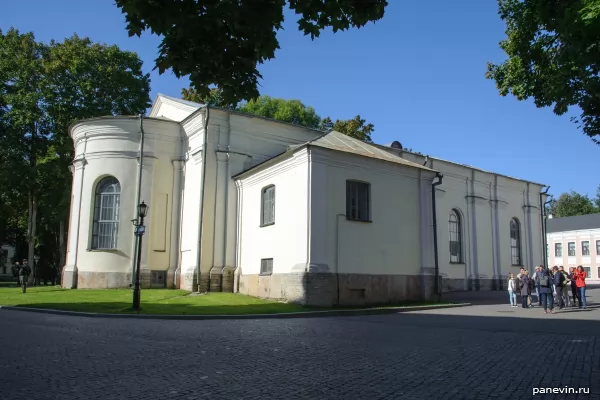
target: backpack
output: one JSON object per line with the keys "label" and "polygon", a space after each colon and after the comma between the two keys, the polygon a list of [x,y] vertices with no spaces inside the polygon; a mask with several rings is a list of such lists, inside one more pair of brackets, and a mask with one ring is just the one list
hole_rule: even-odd
{"label": "backpack", "polygon": [[548,288],[550,287],[550,283],[549,276],[547,275],[543,275],[545,276],[540,277],[539,282],[539,286],[541,287]]}

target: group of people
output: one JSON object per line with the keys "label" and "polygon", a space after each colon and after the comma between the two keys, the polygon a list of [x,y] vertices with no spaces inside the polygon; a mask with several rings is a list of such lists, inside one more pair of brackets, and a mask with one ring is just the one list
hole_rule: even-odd
{"label": "group of people", "polygon": [[28,264],[28,260],[25,258],[20,266],[18,261],[15,263],[12,269],[13,276],[17,281],[21,288],[23,293],[26,293],[27,282],[31,273],[31,269]]}
{"label": "group of people", "polygon": [[532,302],[532,293],[536,294],[538,306],[543,307],[545,313],[553,313],[555,303],[561,310],[565,307],[572,307],[587,308],[585,292],[586,286],[585,279],[587,275],[583,267],[579,266],[576,268],[571,267],[567,273],[562,266],[555,266],[551,269],[543,266],[537,266],[532,276],[529,276],[529,271],[521,267],[520,273],[515,277],[513,273],[510,273],[508,279],[508,289],[511,307],[518,307],[517,302],[517,293],[521,294],[521,304],[522,308],[526,308],[533,307]]}

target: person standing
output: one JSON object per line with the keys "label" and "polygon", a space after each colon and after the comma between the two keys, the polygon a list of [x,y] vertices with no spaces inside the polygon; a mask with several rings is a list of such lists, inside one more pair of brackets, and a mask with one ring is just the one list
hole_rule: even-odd
{"label": "person standing", "polygon": [[558,267],[554,265],[553,270],[553,280],[555,296],[555,300],[558,302],[559,310],[564,308],[563,294],[563,290],[565,279],[564,275],[560,272]]}
{"label": "person standing", "polygon": [[517,307],[517,297],[516,293],[518,289],[518,281],[515,277],[513,273],[509,273],[508,282],[508,290],[510,302],[511,307]]}
{"label": "person standing", "polygon": [[538,303],[538,307],[542,305],[542,299],[540,296],[540,279],[542,275],[542,270],[543,272],[544,268],[542,265],[538,265],[540,266],[535,267],[535,271],[531,277],[535,286],[535,294],[537,298]]}
{"label": "person standing", "polygon": [[583,268],[583,266],[579,265],[576,270],[574,274],[576,282],[577,291],[579,296],[579,308],[582,308],[582,304],[584,309],[587,308],[586,296],[586,285],[585,281],[587,274]]}
{"label": "person standing", "polygon": [[27,285],[27,281],[29,276],[31,272],[30,268],[28,265],[27,260],[23,260],[23,262],[20,268],[19,269],[19,274],[20,282],[23,294],[24,293],[26,293]]}
{"label": "person standing", "polygon": [[522,273],[520,278],[521,286],[522,308],[528,308],[529,306],[528,302],[531,292],[531,280],[527,273],[527,271],[526,271]]}
{"label": "person standing", "polygon": [[571,298],[569,292],[571,284],[570,283],[570,275],[565,271],[563,266],[559,266],[559,272],[564,276],[564,280],[562,290],[562,294],[563,302],[565,307],[570,307],[571,305]]}
{"label": "person standing", "polygon": [[575,274],[576,270],[574,267],[570,267],[570,281],[571,291],[573,302],[573,307],[576,307],[578,302],[579,303],[579,307],[581,307],[581,300],[579,296],[579,293],[577,289],[576,282]]}
{"label": "person standing", "polygon": [[542,305],[544,309],[544,313],[548,313],[548,311],[553,314],[554,300],[552,296],[551,278],[549,269],[545,269],[540,274],[540,293],[542,301]]}

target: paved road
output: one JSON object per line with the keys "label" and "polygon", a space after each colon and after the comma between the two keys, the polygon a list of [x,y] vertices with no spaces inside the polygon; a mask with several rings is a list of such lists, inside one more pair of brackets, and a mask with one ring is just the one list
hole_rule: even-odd
{"label": "paved road", "polygon": [[[600,399],[600,307],[546,316],[538,309],[529,310],[515,309],[491,300],[488,305],[382,316],[302,319],[180,321],[104,319],[61,316],[0,310],[0,400],[138,399],[151,400],[191,399],[460,399],[531,399],[534,388],[590,388],[590,395],[538,395],[533,398]],[[600,289],[590,291],[589,299],[600,305]]]}

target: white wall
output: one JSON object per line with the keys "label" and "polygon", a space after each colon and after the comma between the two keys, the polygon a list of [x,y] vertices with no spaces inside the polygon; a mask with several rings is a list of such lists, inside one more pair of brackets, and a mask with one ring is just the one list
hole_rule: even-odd
{"label": "white wall", "polygon": [[[75,145],[75,152],[72,211],[69,229],[66,271],[77,269],[82,287],[112,287],[115,283],[102,278],[98,281],[90,281],[94,274],[112,273],[125,274],[132,272],[133,226],[131,222],[137,214],[136,206],[138,161],[140,130],[138,117],[117,117],[86,120],[73,126],[71,132]],[[144,119],[145,138],[144,159],[141,199],[151,208],[145,221],[148,233],[144,238],[142,261],[142,269],[168,269],[168,257],[158,253],[169,253],[169,229],[172,188],[172,173],[168,173],[168,167],[172,169],[171,160],[179,158],[181,151],[180,129],[178,124],[164,120]],[[120,213],[117,250],[91,250],[91,232],[93,221],[94,193],[98,182],[105,176],[114,176],[121,184]],[[161,235],[166,235],[166,245],[157,247]],[[153,220],[157,220],[158,229],[152,230]],[[160,209],[154,210],[154,201],[161,205]]]}
{"label": "white wall", "polygon": [[[273,258],[273,274],[290,273],[295,266],[304,266],[307,262],[307,211],[308,195],[306,182],[308,181],[308,162],[307,151],[303,150],[295,154],[288,159],[261,171],[247,178],[239,180],[239,208],[240,212],[239,227],[240,237],[244,239],[238,244],[240,273],[244,275],[260,274],[261,258]],[[275,224],[261,227],[261,195],[262,189],[270,185],[275,185]]]}
{"label": "white wall", "polygon": [[[432,229],[423,217],[432,214],[431,204],[425,196],[430,192],[431,182],[435,173],[388,162],[311,147],[312,186],[311,223],[311,264],[327,264],[332,272],[336,272],[336,262],[340,273],[362,274],[419,275],[423,266],[421,231]],[[359,222],[346,220],[346,180],[356,180],[369,183],[371,190],[371,222]],[[433,248],[429,246],[429,252],[433,253]],[[433,243],[425,243],[426,247]]]}
{"label": "white wall", "polygon": [[[427,165],[441,172],[444,176],[442,185],[437,187],[437,214],[439,261],[441,275],[449,279],[468,279],[469,277],[482,279],[503,278],[510,272],[518,271],[519,266],[511,266],[510,221],[514,216],[519,220],[521,229],[521,254],[522,264],[531,270],[537,265],[543,264],[541,225],[539,195],[543,186],[437,159],[430,159]],[[462,218],[463,254],[463,263],[455,264],[450,263],[448,218],[452,209],[458,210]],[[401,151],[403,158],[417,162],[424,162],[424,157]]]}
{"label": "white wall", "polygon": [[5,261],[3,265],[0,265],[0,275],[4,274],[12,276],[12,272],[11,270],[13,263],[12,264],[12,259],[14,255],[14,249],[12,246],[6,245],[2,245],[1,247],[0,245],[0,250],[1,252],[5,252],[6,256]]}

